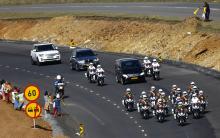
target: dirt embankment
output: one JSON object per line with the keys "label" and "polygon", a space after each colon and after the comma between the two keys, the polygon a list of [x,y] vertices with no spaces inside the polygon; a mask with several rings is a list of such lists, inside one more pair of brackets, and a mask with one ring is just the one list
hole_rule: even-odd
{"label": "dirt embankment", "polygon": [[46,123],[41,119],[37,119],[36,124],[41,127],[37,129],[30,128],[33,124],[33,121],[25,115],[25,113],[21,111],[18,111],[14,110],[11,104],[7,104],[7,103],[1,100],[0,103],[0,126],[1,130],[0,137],[3,138],[31,138],[52,138],[52,131],[49,125]]}
{"label": "dirt embankment", "polygon": [[68,44],[72,38],[76,43],[87,43],[87,46],[98,50],[129,53],[135,53],[165,58],[168,59],[179,60],[200,65],[218,70],[220,70],[220,34],[199,32],[198,29],[200,22],[197,18],[191,17],[181,22],[176,23],[174,22],[156,21],[128,19],[103,18],[91,17],[69,17],[58,17],[50,19],[32,19],[10,20],[0,20],[0,38],[5,39],[28,40],[33,40],[46,41],[61,44]]}

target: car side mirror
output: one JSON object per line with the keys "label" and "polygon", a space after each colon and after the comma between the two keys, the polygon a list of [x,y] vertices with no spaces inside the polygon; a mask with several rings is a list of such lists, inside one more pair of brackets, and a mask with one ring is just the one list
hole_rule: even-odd
{"label": "car side mirror", "polygon": [[37,50],[35,49],[31,50],[34,52],[37,52]]}
{"label": "car side mirror", "polygon": [[58,50],[58,48],[59,47],[55,46],[55,50]]}

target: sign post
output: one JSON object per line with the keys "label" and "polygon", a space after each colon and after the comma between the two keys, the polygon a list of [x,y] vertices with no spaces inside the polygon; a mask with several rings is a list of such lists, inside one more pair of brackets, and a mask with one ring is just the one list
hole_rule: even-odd
{"label": "sign post", "polygon": [[40,89],[35,85],[29,85],[25,88],[24,95],[25,99],[30,102],[26,105],[25,111],[27,115],[31,118],[33,118],[33,124],[34,124],[33,128],[36,128],[36,123],[35,119],[39,117],[42,111],[42,109],[40,105],[36,102],[37,98],[38,100],[40,96]]}

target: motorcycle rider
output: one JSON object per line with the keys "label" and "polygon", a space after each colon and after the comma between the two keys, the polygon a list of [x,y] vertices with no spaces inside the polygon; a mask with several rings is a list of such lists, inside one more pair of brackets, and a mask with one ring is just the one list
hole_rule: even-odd
{"label": "motorcycle rider", "polygon": [[[147,95],[146,94],[142,94],[144,95],[141,95],[139,100],[137,104],[138,112],[140,112],[141,107],[144,106],[150,106]],[[142,93],[143,93],[143,92],[142,91]],[[146,93],[146,92],[145,91],[145,93]]]}
{"label": "motorcycle rider", "polygon": [[122,103],[123,101],[123,105],[126,105],[126,101],[125,103],[126,99],[128,99],[130,99],[128,98],[133,99],[133,95],[130,88],[127,88],[125,93],[124,96]]}
{"label": "motorcycle rider", "polygon": [[[149,61],[148,57],[144,57],[143,63],[145,70],[146,71],[151,70],[150,71],[152,74],[152,64],[150,60]],[[148,72],[145,72],[145,74],[146,73]]]}
{"label": "motorcycle rider", "polygon": [[87,77],[89,80],[91,72],[96,72],[96,69],[94,65],[92,64],[94,63],[90,63],[87,70]]}
{"label": "motorcycle rider", "polygon": [[151,104],[151,108],[153,112],[153,115],[155,115],[155,110],[157,109],[155,109],[157,98],[156,94],[157,96],[157,94],[155,86],[151,86],[150,90],[149,94],[150,92],[149,96],[149,100]]}
{"label": "motorcycle rider", "polygon": [[203,100],[207,99],[205,98],[203,90],[200,90],[199,93],[198,97],[200,101]]}
{"label": "motorcycle rider", "polygon": [[196,93],[195,93],[192,95],[191,104],[195,104],[199,103],[199,98],[198,98]]}
{"label": "motorcycle rider", "polygon": [[176,112],[174,114],[174,119],[177,119],[178,115],[178,114],[181,110],[182,108],[183,110],[186,115],[186,120],[188,117],[187,110],[183,103],[184,102],[179,102],[176,107]]}
{"label": "motorcycle rider", "polygon": [[147,56],[143,58],[145,59],[143,61],[144,65],[146,65],[147,63],[147,65],[152,63],[151,62]]}
{"label": "motorcycle rider", "polygon": [[61,83],[64,85],[64,79],[61,75],[57,75],[54,83],[55,88],[55,92],[58,92],[59,91],[59,87]]}
{"label": "motorcycle rider", "polygon": [[104,76],[104,69],[100,66],[102,65],[97,65],[96,72],[96,76],[100,76],[98,75],[103,74]]}
{"label": "motorcycle rider", "polygon": [[192,81],[188,87],[188,91],[189,93],[192,92],[194,86],[196,86],[195,82]]}
{"label": "motorcycle rider", "polygon": [[152,65],[153,69],[154,72],[155,68],[159,68],[160,66],[160,65],[157,61],[156,59],[153,59]]}

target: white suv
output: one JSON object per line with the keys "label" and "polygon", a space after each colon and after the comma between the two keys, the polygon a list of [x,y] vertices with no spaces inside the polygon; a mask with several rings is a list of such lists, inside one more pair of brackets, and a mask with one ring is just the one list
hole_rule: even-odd
{"label": "white suv", "polygon": [[56,62],[61,63],[61,56],[59,51],[56,49],[59,49],[52,44],[50,43],[48,44],[34,44],[33,49],[31,51],[31,61],[32,65],[37,64],[37,65],[41,65],[42,63],[55,61]]}

